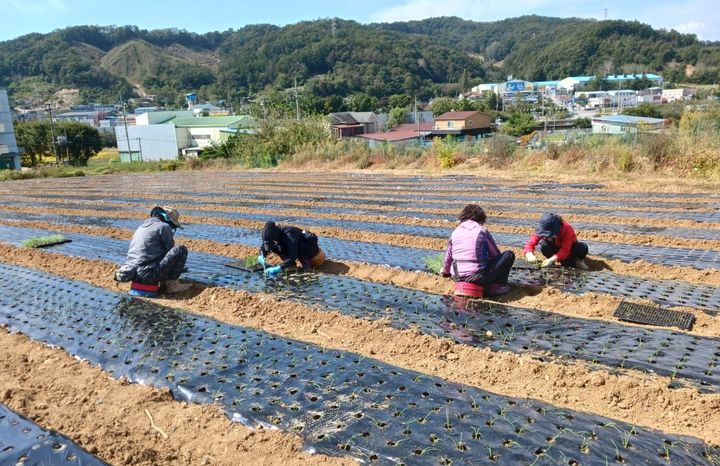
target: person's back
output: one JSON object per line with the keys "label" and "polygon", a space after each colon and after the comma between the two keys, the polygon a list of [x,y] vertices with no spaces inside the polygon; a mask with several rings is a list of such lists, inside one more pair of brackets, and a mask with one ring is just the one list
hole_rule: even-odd
{"label": "person's back", "polygon": [[479,273],[484,272],[488,261],[487,249],[482,248],[483,244],[486,240],[487,229],[473,220],[465,220],[451,234],[450,242],[452,249],[452,258],[451,269],[453,277],[457,279],[470,276]]}
{"label": "person's back", "polygon": [[495,296],[507,293],[511,290],[507,285],[510,272],[515,257],[512,251],[500,252],[492,236],[485,227],[486,215],[483,209],[479,205],[473,204],[468,204],[459,215],[460,225],[452,232],[444,258],[441,274],[447,277],[452,276],[455,281],[487,286],[486,296]]}
{"label": "person's back", "polygon": [[125,265],[129,267],[135,268],[161,260],[174,245],[173,232],[171,226],[156,217],[152,217],[145,220],[135,231],[128,250]]}

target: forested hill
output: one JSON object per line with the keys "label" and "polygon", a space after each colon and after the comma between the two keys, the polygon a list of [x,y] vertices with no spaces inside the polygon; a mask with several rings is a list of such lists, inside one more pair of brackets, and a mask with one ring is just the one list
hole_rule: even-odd
{"label": "forested hill", "polygon": [[345,97],[359,94],[381,100],[401,93],[425,98],[445,93],[453,94],[475,82],[503,80],[509,74],[529,80],[556,79],[571,75],[630,72],[661,72],[667,80],[712,83],[720,80],[720,43],[699,42],[695,36],[660,30],[636,22],[569,19],[528,16],[483,24],[458,18],[438,18],[410,22],[364,25],[348,20],[316,20],[286,26],[254,25],[235,30],[202,34],[176,30],[145,31],[133,26],[117,27],[78,26],[43,34],[31,34],[0,43],[0,86],[8,87],[16,100],[66,87],[80,88],[85,99],[112,101],[121,91],[125,94],[158,94],[164,101],[177,102],[185,92],[198,91],[204,99],[224,98],[236,102],[265,90],[289,88],[296,78],[317,109],[332,108]]}

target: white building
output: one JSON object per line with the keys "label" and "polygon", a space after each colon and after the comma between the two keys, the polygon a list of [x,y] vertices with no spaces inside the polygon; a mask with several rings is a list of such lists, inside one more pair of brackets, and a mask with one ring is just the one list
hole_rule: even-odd
{"label": "white building", "polygon": [[0,169],[12,169],[19,170],[21,166],[20,163],[20,152],[17,143],[14,130],[11,110],[7,93],[5,90],[0,90]]}
{"label": "white building", "polygon": [[607,92],[611,100],[611,107],[624,108],[633,107],[637,106],[637,96],[638,92],[634,90],[612,90]]}
{"label": "white building", "polygon": [[231,134],[252,132],[253,120],[247,116],[202,117],[198,116],[193,117],[193,110],[174,112],[151,112],[138,116],[136,125],[127,127],[127,134],[123,125],[115,127],[120,157],[122,162],[169,160],[177,160],[179,155],[196,156],[211,144],[224,143]]}
{"label": "white building", "polygon": [[668,120],[654,118],[620,115],[612,115],[608,116],[596,117],[592,119],[592,132],[599,134],[617,134],[634,133],[640,131],[655,131],[663,128],[668,124]]}
{"label": "white building", "polygon": [[568,91],[572,91],[576,90],[581,89],[589,82],[595,79],[595,76],[577,76],[573,77],[568,77],[563,79],[559,81],[557,85],[558,89],[563,89]]}
{"label": "white building", "polygon": [[693,94],[691,89],[683,88],[676,89],[662,89],[661,100],[663,102],[668,102],[689,100]]}

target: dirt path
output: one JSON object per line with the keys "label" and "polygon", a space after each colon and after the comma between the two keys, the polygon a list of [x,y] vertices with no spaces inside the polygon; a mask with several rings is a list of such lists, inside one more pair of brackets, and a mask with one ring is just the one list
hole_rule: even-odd
{"label": "dirt path", "polygon": [[[254,431],[229,421],[218,407],[175,402],[169,392],[112,379],[99,369],[77,360],[61,350],[49,348],[18,334],[10,334],[0,328],[0,401],[44,427],[60,432],[90,452],[112,465],[146,465],[150,466],[263,464],[290,465],[356,465],[354,461],[304,453],[299,437],[288,434],[260,429]],[[151,414],[155,423],[167,436],[152,428],[145,409]]]}
{"label": "dirt path", "polygon": [[[695,436],[716,444],[720,438],[720,394],[699,394],[695,389],[686,388],[674,390],[667,387],[668,379],[630,371],[619,376],[585,363],[567,364],[541,362],[528,355],[492,351],[454,343],[449,340],[423,335],[419,331],[391,329],[383,321],[372,322],[343,315],[339,313],[318,311],[296,303],[280,301],[271,296],[208,287],[171,300],[156,300],[160,303],[203,314],[229,323],[261,329],[283,336],[382,360],[387,363],[475,386],[503,395],[534,398],[567,408],[594,413],[667,432]],[[0,246],[0,256],[5,261],[84,281],[113,290],[117,289],[111,277],[114,266],[108,263],[61,256],[43,251]]]}

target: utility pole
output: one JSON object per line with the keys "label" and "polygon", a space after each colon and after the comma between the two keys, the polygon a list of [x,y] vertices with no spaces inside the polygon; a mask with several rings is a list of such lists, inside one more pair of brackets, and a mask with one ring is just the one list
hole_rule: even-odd
{"label": "utility pole", "polygon": [[130,141],[129,137],[127,121],[126,108],[125,103],[122,97],[122,93],[120,93],[120,100],[122,105],[123,117],[124,126],[127,146],[129,161],[132,162],[132,152],[130,146]]}
{"label": "utility pole", "polygon": [[604,10],[604,20],[607,20],[607,16],[608,10],[606,7]]}
{"label": "utility pole", "polygon": [[140,162],[144,161],[143,160],[143,153],[142,149],[141,138],[136,138],[137,142],[138,141],[140,156]]}
{"label": "utility pole", "polygon": [[52,148],[55,159],[56,159],[56,163],[60,164],[60,161],[56,147],[55,135],[54,130],[54,124],[52,116],[52,108],[51,103],[47,103],[46,108],[48,112],[50,121],[51,139]]}
{"label": "utility pole", "polygon": [[295,77],[294,80],[294,92],[296,108],[296,116],[298,123],[300,120],[300,114],[298,97],[297,88],[297,77]]}
{"label": "utility pole", "polygon": [[417,98],[415,95],[414,102],[414,116],[416,124],[417,134],[419,138],[420,132],[420,121],[418,116],[417,103]]}

